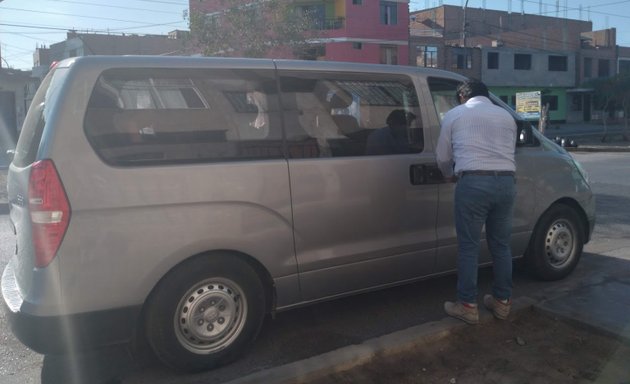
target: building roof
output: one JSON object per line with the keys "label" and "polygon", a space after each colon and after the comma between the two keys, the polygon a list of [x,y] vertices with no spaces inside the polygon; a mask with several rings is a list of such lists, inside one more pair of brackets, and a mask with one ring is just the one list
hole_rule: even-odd
{"label": "building roof", "polygon": [[26,71],[11,69],[4,68],[0,68],[0,80],[4,82],[22,82],[31,80],[31,71]]}
{"label": "building roof", "polygon": [[70,45],[82,43],[85,55],[123,55],[127,54],[144,55],[167,55],[182,54],[185,46],[185,41],[180,39],[174,39],[164,35],[113,35],[69,32],[67,40],[50,46],[51,51],[55,51],[58,49],[69,48]]}

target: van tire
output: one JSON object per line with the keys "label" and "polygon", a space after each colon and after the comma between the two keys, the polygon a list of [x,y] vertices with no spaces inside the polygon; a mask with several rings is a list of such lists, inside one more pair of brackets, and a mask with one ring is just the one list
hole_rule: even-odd
{"label": "van tire", "polygon": [[543,215],[536,226],[526,253],[527,265],[537,278],[549,281],[562,279],[571,273],[577,265],[583,250],[584,240],[584,232],[581,221],[575,210],[565,204],[557,204],[550,207]]}
{"label": "van tire", "polygon": [[215,368],[235,360],[255,339],[261,327],[265,313],[265,299],[263,286],[255,270],[245,261],[232,254],[223,253],[198,256],[178,266],[166,275],[157,285],[148,302],[145,314],[146,334],[148,341],[157,357],[166,365],[176,370],[186,372],[198,372]]}

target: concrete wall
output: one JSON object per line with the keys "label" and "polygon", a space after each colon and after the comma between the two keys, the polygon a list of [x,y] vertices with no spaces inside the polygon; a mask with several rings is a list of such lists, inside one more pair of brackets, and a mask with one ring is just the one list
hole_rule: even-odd
{"label": "concrete wall", "polygon": [[[482,50],[482,79],[489,86],[522,86],[526,84],[530,86],[557,87],[574,87],[576,80],[575,52],[551,52],[500,47],[494,48],[485,46]],[[567,56],[567,71],[549,71],[549,56]],[[520,70],[514,69],[515,54],[526,54],[531,55],[531,69],[527,70]],[[497,52],[499,55],[499,69],[488,69],[487,61],[488,52]]]}
{"label": "concrete wall", "polygon": [[512,100],[516,95],[516,93],[526,92],[541,91],[544,95],[557,98],[557,109],[549,111],[549,121],[565,121],[567,117],[567,93],[565,88],[549,87],[527,87],[523,86],[515,87],[502,87],[489,87],[490,91],[497,96],[502,97],[506,97],[509,105],[513,108],[516,108]]}
{"label": "concrete wall", "polygon": [[0,165],[8,165],[8,159],[6,156],[6,150],[15,148],[15,144],[18,136],[38,83],[37,79],[31,78],[31,72],[0,68]]}

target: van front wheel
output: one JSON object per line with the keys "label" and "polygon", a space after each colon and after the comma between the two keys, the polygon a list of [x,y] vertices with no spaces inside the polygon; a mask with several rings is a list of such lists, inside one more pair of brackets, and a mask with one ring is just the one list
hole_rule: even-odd
{"label": "van front wheel", "polygon": [[565,205],[558,204],[551,207],[539,220],[528,248],[526,258],[529,266],[537,277],[543,280],[556,280],[564,278],[574,270],[582,253],[584,242],[584,233],[579,216],[574,210]]}
{"label": "van front wheel", "polygon": [[146,332],[148,341],[158,358],[167,365],[180,371],[195,372],[211,369],[232,362],[256,338],[264,317],[265,301],[262,284],[256,273],[250,265],[234,256],[223,255],[200,256],[177,267],[162,279],[149,300],[146,313]]}

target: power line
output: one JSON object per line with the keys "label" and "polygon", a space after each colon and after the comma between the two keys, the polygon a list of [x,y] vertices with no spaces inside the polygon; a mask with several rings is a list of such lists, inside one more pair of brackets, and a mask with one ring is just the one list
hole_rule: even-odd
{"label": "power line", "polygon": [[[628,3],[630,3],[630,0],[622,0],[606,3],[598,3],[597,5],[593,5],[589,6],[589,12],[600,15],[617,17],[624,18],[630,18],[630,16],[625,15],[621,15],[617,13],[613,13],[597,11],[594,11],[593,8],[597,8],[600,9],[607,6]],[[556,8],[556,4],[546,3],[542,3],[538,0],[523,0],[524,2],[537,5],[535,6],[543,5],[546,7]],[[579,11],[580,7],[558,6],[558,10],[569,11]],[[525,12],[528,14],[537,14],[546,15],[556,13],[554,9],[553,11],[541,12]],[[491,11],[496,9],[487,9]]]}
{"label": "power line", "polygon": [[[480,30],[484,27],[489,27],[494,29],[498,32],[490,33],[477,33],[479,34],[469,36],[469,38],[473,40],[476,38],[490,38],[501,33],[509,33],[511,38],[510,41],[511,45],[520,48],[531,49],[526,44],[534,39],[542,39],[543,36],[527,32],[524,30],[514,30],[490,23],[484,20],[472,19],[469,23],[481,24]],[[571,41],[558,39],[551,37],[544,37],[548,42],[557,45],[565,45],[568,51],[575,50],[580,48],[580,42],[578,41],[573,42]],[[455,29],[452,31],[443,35],[444,39],[457,43],[461,32]],[[456,25],[459,20],[454,18],[452,19],[445,19],[445,25],[447,21]],[[537,50],[544,51],[554,52],[554,50],[546,50],[537,48]],[[576,21],[579,22],[586,23],[583,21]]]}
{"label": "power line", "polygon": [[1,23],[0,24],[0,25],[16,27],[25,28],[31,28],[48,30],[67,31],[71,29],[71,28],[54,27],[50,26],[41,26],[35,25],[21,24]]}
{"label": "power line", "polygon": [[[87,30],[96,32],[101,33],[108,33],[114,31],[124,31],[132,29],[139,29],[156,27],[163,26],[170,26],[179,24],[182,22],[177,22],[165,23],[151,24],[147,24],[124,28],[109,28],[105,29],[83,28],[71,27],[73,28],[63,27],[44,26],[38,25],[21,24],[5,23],[0,23],[0,26],[8,26],[22,28],[29,28],[33,29],[59,31],[66,32],[72,30]],[[55,32],[48,32],[49,34]],[[47,32],[41,32],[44,34]]]}
{"label": "power line", "polygon": [[[165,1],[147,0],[136,0],[138,1],[142,1],[152,3],[158,3],[176,5],[180,5],[182,4],[178,2],[166,1]],[[187,0],[186,3],[183,5],[188,5],[188,4]]]}
{"label": "power line", "polygon": [[[70,30],[84,31],[88,33],[98,33],[116,35],[135,33],[142,35],[154,34],[159,30],[187,29],[188,26],[180,11],[188,8],[189,0],[168,1],[150,0],[152,1],[132,0],[91,3],[86,0],[40,0],[36,8],[32,6],[30,2],[17,3],[22,6],[8,7],[6,1],[0,3],[0,42],[7,47],[3,52],[5,57],[20,56],[24,62],[30,62],[25,50],[17,48],[17,46],[29,46],[27,39],[43,44],[50,44],[64,40],[66,32]],[[29,23],[23,21],[40,20],[39,14],[43,19],[58,20],[57,25],[41,23]],[[171,19],[160,22],[167,14],[171,15]],[[181,10],[167,11],[174,6]],[[85,28],[76,24],[89,24]],[[5,42],[13,42],[13,45],[6,45]],[[19,33],[23,30],[29,33]],[[166,32],[157,32],[162,35]],[[17,44],[20,39],[24,41]]]}
{"label": "power line", "polygon": [[[609,3],[598,4],[595,6],[590,6],[588,12],[608,16],[613,16],[623,18],[630,18],[630,16],[621,15],[612,13],[596,11],[591,10],[595,7],[599,8],[612,5],[616,5],[624,3],[630,3],[630,0],[625,0],[621,1],[617,1]],[[560,7],[565,11],[578,11],[581,9],[578,7]],[[550,14],[555,13],[555,11],[550,11],[546,12],[542,12],[541,15]],[[532,0],[523,0],[526,2],[540,4]],[[543,5],[549,6],[552,4],[543,3]]]}
{"label": "power line", "polygon": [[171,23],[150,24],[149,24],[141,26],[130,27],[124,28],[117,28],[107,29],[110,31],[127,31],[132,29],[134,30],[139,29],[156,27],[163,26],[171,26],[180,24],[182,22],[173,22]]}
{"label": "power line", "polygon": [[[129,7],[104,4],[100,4],[88,3],[79,1],[61,0],[47,0],[47,1],[63,3],[74,4],[99,7],[120,9],[129,10],[158,13],[169,14],[173,15],[173,12],[154,9]],[[152,1],[152,3],[159,3],[159,1]],[[183,6],[187,6],[189,4],[180,4]],[[175,4],[177,3],[172,3]]]}
{"label": "power line", "polygon": [[3,47],[11,47],[12,49],[21,50],[27,52],[32,52],[32,51],[19,46],[14,45],[6,43],[2,42],[4,43],[1,43]]}
{"label": "power line", "polygon": [[92,16],[87,16],[72,14],[57,12],[53,12],[37,10],[33,10],[17,8],[7,7],[0,7],[0,9],[5,9],[15,11],[26,12],[30,13],[45,14],[60,16],[67,16],[90,19],[111,21],[131,23],[138,23],[138,21],[124,20],[104,17]]}

